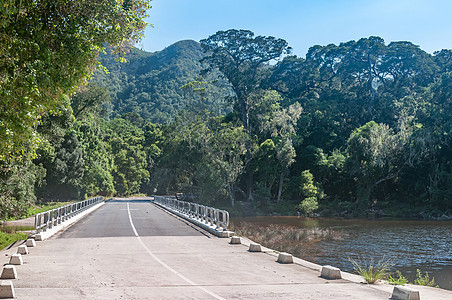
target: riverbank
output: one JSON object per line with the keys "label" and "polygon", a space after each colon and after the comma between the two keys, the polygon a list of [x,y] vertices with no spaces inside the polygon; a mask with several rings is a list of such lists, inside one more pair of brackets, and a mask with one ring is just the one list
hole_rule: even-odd
{"label": "riverbank", "polygon": [[[320,232],[330,231],[329,236],[335,236],[340,238],[314,238],[298,245],[291,241],[282,242],[283,246],[287,245],[294,249],[301,249],[299,256],[304,259],[321,265],[330,264],[349,272],[353,272],[353,266],[347,258],[358,259],[373,259],[377,261],[384,258],[394,263],[391,273],[400,270],[412,283],[415,279],[417,269],[430,274],[441,288],[452,290],[452,255],[450,248],[452,241],[452,221],[391,221],[377,220],[313,218],[295,217],[267,216],[262,217],[232,218],[233,226],[244,221],[255,226],[268,227],[278,225],[302,230],[315,229]],[[275,248],[285,252],[287,250]],[[266,241],[261,243],[265,245]]]}
{"label": "riverbank", "polygon": [[[351,202],[340,202],[321,205],[317,210],[308,216],[313,217],[351,219],[388,220],[430,220],[445,221],[452,220],[452,211],[447,209],[442,210],[426,206],[417,206],[401,204],[399,205],[381,204],[370,207],[355,204]],[[233,217],[274,216],[296,216],[303,215],[299,210],[298,201],[288,200],[283,200],[279,203],[268,201],[255,202],[243,201],[237,201],[235,208],[223,206],[223,208],[229,211]]]}
{"label": "riverbank", "polygon": [[0,227],[0,250],[18,241],[25,240],[34,230],[34,217],[28,218],[3,222]]}

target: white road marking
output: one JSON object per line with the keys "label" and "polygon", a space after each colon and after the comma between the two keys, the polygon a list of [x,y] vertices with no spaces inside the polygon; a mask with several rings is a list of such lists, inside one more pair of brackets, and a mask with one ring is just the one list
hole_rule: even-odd
{"label": "white road marking", "polygon": [[164,267],[170,271],[178,276],[189,284],[196,287],[210,295],[215,298],[220,300],[224,300],[226,299],[210,291],[203,287],[198,285],[186,277],[182,274],[173,269],[153,254],[150,250],[144,243],[141,238],[138,234],[131,217],[130,208],[128,201],[127,203],[127,207],[129,219],[132,228],[135,236],[136,236],[139,242],[149,255]]}

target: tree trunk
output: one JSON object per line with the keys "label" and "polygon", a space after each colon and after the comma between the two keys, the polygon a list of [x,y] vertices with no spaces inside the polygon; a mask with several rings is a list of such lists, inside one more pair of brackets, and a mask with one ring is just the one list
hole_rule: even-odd
{"label": "tree trunk", "polygon": [[284,178],[284,173],[282,170],[280,174],[280,179],[279,184],[277,198],[277,203],[279,203],[281,198],[283,184]]}
{"label": "tree trunk", "polygon": [[227,184],[228,188],[228,192],[230,197],[231,202],[231,206],[234,207],[235,205],[235,201],[232,188],[230,183]]}
{"label": "tree trunk", "polygon": [[[253,193],[253,188],[254,182],[253,173],[251,169],[250,170],[251,152],[251,147],[250,142],[248,139],[245,144],[246,152],[246,161],[245,170],[248,175],[247,182],[247,187],[248,201],[252,201],[254,200]],[[246,99],[241,99],[242,121],[245,132],[247,133],[250,138],[251,135],[251,130],[249,122],[249,109],[248,100]]]}
{"label": "tree trunk", "polygon": [[248,197],[248,201],[252,202],[253,200],[254,202],[253,191],[253,185],[254,177],[252,172],[247,167],[248,171],[247,188]]}
{"label": "tree trunk", "polygon": [[372,64],[370,59],[370,55],[368,54],[369,72],[369,83],[372,95],[371,94],[371,98],[368,104],[368,109],[371,119],[370,117],[371,121],[373,119],[373,115],[372,108],[374,100],[376,95],[376,91],[373,87],[372,84],[374,76],[372,74]]}

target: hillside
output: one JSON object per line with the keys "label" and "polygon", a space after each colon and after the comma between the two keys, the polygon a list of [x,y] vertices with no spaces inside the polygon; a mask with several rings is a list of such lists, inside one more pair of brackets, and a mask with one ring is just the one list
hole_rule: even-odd
{"label": "hillside", "polygon": [[[95,73],[93,81],[100,85],[108,88],[112,97],[111,118],[130,112],[134,112],[155,123],[166,123],[182,108],[186,108],[194,98],[192,91],[181,89],[182,86],[196,79],[202,69],[199,61],[203,56],[202,50],[198,42],[190,40],[184,40],[176,43],[159,52],[147,52],[135,48],[125,56],[127,62],[123,63],[117,62],[113,56],[108,54],[101,55],[100,63],[108,69],[109,73],[99,70]],[[225,82],[218,82],[214,85],[208,84],[208,92],[204,95],[205,99],[204,103],[218,112],[222,113],[227,110],[224,99],[228,88]]]}

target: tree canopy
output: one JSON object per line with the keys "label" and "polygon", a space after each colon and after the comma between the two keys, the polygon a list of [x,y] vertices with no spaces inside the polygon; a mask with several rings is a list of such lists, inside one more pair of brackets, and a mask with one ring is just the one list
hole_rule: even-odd
{"label": "tree canopy", "polygon": [[[242,123],[245,131],[249,134],[251,134],[250,113],[253,95],[261,89],[261,84],[266,64],[281,57],[282,55],[290,53],[291,49],[285,40],[269,36],[254,36],[253,31],[232,29],[225,31],[220,31],[209,37],[200,41],[204,51],[208,55],[201,61],[207,63],[209,67],[206,70],[218,69],[231,85],[236,97],[237,106],[239,106],[241,111]],[[252,173],[249,169],[249,163],[251,159],[251,154],[250,143],[247,143],[246,164],[247,172],[249,177],[248,184],[248,195],[249,199],[253,199],[253,184]]]}
{"label": "tree canopy", "polygon": [[146,24],[143,20],[149,7],[149,0],[118,1],[86,0],[79,1],[29,0],[7,0],[2,5],[0,12],[0,107],[0,160],[34,153],[33,149],[37,147],[36,125],[44,112],[54,109],[64,96],[70,94],[83,84],[88,76],[96,66],[99,52],[104,50],[106,44],[112,45],[117,52],[140,39]]}
{"label": "tree canopy", "polygon": [[[91,80],[71,94],[73,83],[52,100],[53,106],[40,106],[35,112],[41,121],[25,128],[42,141],[37,145],[35,158],[5,159],[24,151],[34,140],[23,135],[11,149],[4,151],[0,160],[0,213],[5,218],[25,211],[30,202],[53,199],[63,200],[96,195],[127,195],[136,193],[159,194],[186,193],[192,200],[230,209],[233,214],[297,214],[350,217],[383,216],[387,217],[438,218],[450,217],[452,192],[451,51],[446,48],[431,55],[409,41],[386,42],[375,36],[338,44],[312,46],[305,57],[289,56],[290,49],[284,40],[272,37],[260,37],[247,30],[219,31],[199,43],[184,40],[154,54],[135,49],[125,55],[127,63],[117,64],[112,53],[100,54],[100,59],[111,73],[96,71]],[[1,73],[2,93],[8,91],[7,87],[8,73]],[[3,98],[2,105],[13,105],[16,98]],[[24,104],[36,105],[37,97]],[[1,56],[4,67],[7,56]]]}

